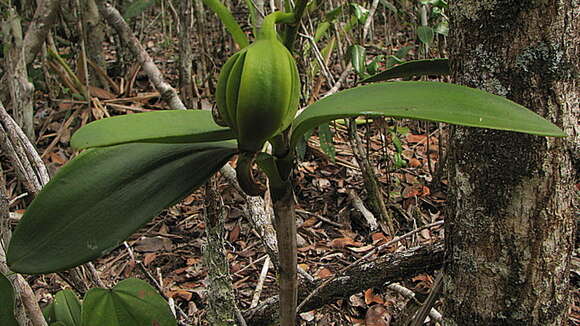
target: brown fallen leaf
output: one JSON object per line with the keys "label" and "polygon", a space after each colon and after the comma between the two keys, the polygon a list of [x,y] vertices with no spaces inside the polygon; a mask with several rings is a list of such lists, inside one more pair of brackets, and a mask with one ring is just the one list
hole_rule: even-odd
{"label": "brown fallen leaf", "polygon": [[414,168],[420,167],[422,165],[420,161],[419,160],[415,158],[411,158],[409,161],[409,167]]}
{"label": "brown fallen leaf", "polygon": [[406,137],[407,142],[412,143],[418,143],[423,141],[426,139],[426,135],[417,135],[409,133]]}
{"label": "brown fallen leaf", "polygon": [[367,310],[365,318],[365,326],[389,326],[391,321],[392,317],[388,310],[384,306],[379,304],[375,304]]}
{"label": "brown fallen leaf", "polygon": [[239,224],[237,223],[236,223],[232,230],[229,232],[228,236],[228,240],[230,243],[234,243],[237,241],[240,234],[241,229]]}
{"label": "brown fallen leaf", "polygon": [[324,268],[320,270],[316,273],[316,276],[320,279],[328,278],[329,277],[335,274],[327,268]]}
{"label": "brown fallen leaf", "polygon": [[302,223],[301,227],[304,228],[311,227],[315,225],[318,221],[319,220],[315,217],[310,217]]}
{"label": "brown fallen leaf", "polygon": [[347,246],[360,246],[363,244],[362,243],[355,241],[351,238],[345,237],[341,238],[336,238],[329,242],[329,246],[332,248],[339,249],[345,248]]}
{"label": "brown fallen leaf", "polygon": [[369,305],[373,303],[383,304],[384,303],[384,299],[379,295],[375,295],[374,292],[375,291],[371,288],[364,291],[365,304]]}
{"label": "brown fallen leaf", "polygon": [[146,267],[147,266],[156,259],[157,255],[157,253],[148,253],[144,255],[143,263]]}

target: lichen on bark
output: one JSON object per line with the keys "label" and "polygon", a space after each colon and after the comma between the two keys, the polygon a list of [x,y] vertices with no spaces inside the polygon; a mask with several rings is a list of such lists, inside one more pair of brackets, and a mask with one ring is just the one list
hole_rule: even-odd
{"label": "lichen on bark", "polygon": [[457,127],[452,135],[449,162],[450,199],[446,225],[447,261],[445,287],[445,325],[561,325],[567,318],[570,253],[574,246],[574,220],[573,211],[575,171],[572,164],[578,144],[577,108],[580,91],[577,84],[579,43],[575,36],[579,31],[578,20],[579,4],[574,1],[488,1],[458,0],[451,3],[450,59],[455,82],[504,96],[529,108],[555,123],[572,136],[567,139],[554,139],[507,132]]}

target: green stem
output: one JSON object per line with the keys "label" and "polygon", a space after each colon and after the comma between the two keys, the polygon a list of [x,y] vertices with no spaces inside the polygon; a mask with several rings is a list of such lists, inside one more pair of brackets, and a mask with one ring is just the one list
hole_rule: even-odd
{"label": "green stem", "polygon": [[263,194],[265,191],[264,186],[257,184],[253,177],[252,172],[252,167],[255,161],[256,157],[258,153],[245,152],[241,151],[238,156],[238,160],[236,168],[237,178],[241,188],[247,194],[251,196],[257,196]]}
{"label": "green stem", "polygon": [[293,13],[294,15],[294,22],[291,24],[289,24],[286,31],[284,43],[287,48],[292,52],[292,51],[300,25],[301,18],[304,14],[308,1],[306,0],[297,0]]}
{"label": "green stem", "polygon": [[[285,182],[270,182],[270,186],[276,223],[277,239],[279,254],[280,322],[280,326],[295,326],[296,322],[297,292],[297,256],[295,206],[291,175],[294,160],[293,149],[289,147],[288,134],[284,133],[282,136],[274,138],[272,142],[274,154],[277,158],[276,163],[279,175]],[[284,22],[289,24],[284,42],[286,47],[291,51],[299,28],[299,23],[307,4],[307,0],[298,0],[293,14],[286,14],[277,12],[267,16],[264,20],[258,39],[263,37],[271,39],[277,37],[275,22]]]}
{"label": "green stem", "polygon": [[278,11],[270,14],[265,17],[261,27],[258,33],[257,38],[259,40],[263,40],[267,39],[269,40],[277,38],[277,34],[275,25],[278,23],[285,23],[289,24],[294,23],[295,19],[294,18],[294,14],[290,13],[286,13]]}

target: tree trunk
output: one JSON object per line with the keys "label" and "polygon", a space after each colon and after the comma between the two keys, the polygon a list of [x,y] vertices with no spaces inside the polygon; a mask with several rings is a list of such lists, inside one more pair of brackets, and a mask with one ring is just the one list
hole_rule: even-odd
{"label": "tree trunk", "polygon": [[28,81],[28,75],[26,66],[22,32],[20,19],[14,9],[10,8],[7,12],[7,17],[4,24],[6,27],[5,43],[8,50],[6,59],[6,69],[8,77],[8,89],[10,94],[12,111],[14,118],[30,140],[34,141],[35,138],[33,120],[33,110],[34,88],[33,84]]}
{"label": "tree trunk", "polygon": [[207,314],[210,325],[219,326],[236,326],[236,304],[226,251],[224,247],[225,239],[225,233],[224,229],[225,219],[225,211],[222,198],[217,189],[217,177],[213,176],[208,181],[205,188],[206,194],[205,202],[206,206],[205,218],[207,242],[204,248],[204,263],[208,270],[208,305]]}
{"label": "tree trunk", "polygon": [[182,0],[179,5],[180,14],[179,27],[179,68],[180,90],[180,94],[186,107],[190,109],[194,109],[194,84],[192,67],[194,56],[193,57],[192,39],[195,32],[193,28],[193,4],[192,0]]}
{"label": "tree trunk", "polygon": [[515,133],[458,127],[452,132],[449,162],[449,182],[450,188],[449,211],[446,220],[446,239],[447,259],[444,286],[445,304],[444,308],[445,325],[562,325],[566,323],[569,304],[569,278],[570,256],[574,246],[574,214],[573,209],[575,173],[573,165],[579,140],[578,125],[578,103],[580,96],[578,81],[580,43],[577,36],[580,31],[579,3],[573,0],[506,1],[455,0],[450,4],[450,58],[454,80],[461,84],[482,89],[506,97],[527,107],[561,127],[570,137],[563,140]]}
{"label": "tree trunk", "polygon": [[[103,46],[105,39],[104,25],[101,19],[95,0],[86,0],[81,1],[82,9],[82,18],[85,31],[83,37],[86,37],[85,41],[86,45],[87,56],[91,63],[98,67],[99,70],[106,72],[107,68],[105,57],[103,51]],[[93,67],[91,67],[89,71],[90,80],[91,84],[108,90],[109,86],[106,78]]]}

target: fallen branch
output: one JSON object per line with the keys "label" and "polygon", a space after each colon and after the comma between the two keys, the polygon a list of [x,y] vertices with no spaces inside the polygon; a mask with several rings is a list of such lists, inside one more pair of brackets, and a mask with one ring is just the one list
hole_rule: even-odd
{"label": "fallen branch", "polygon": [[[297,312],[304,312],[319,308],[325,305],[372,287],[381,287],[388,282],[397,282],[414,276],[421,273],[430,272],[442,268],[444,260],[444,245],[442,241],[431,245],[414,248],[404,252],[389,254],[367,263],[356,266],[341,273],[330,282],[318,290],[316,295],[309,298]],[[277,320],[278,304],[278,296],[269,299],[254,309],[247,310],[244,314],[249,325],[265,325],[271,325],[273,320]],[[299,291],[299,299],[305,299],[311,291],[324,282],[320,281],[312,286],[301,284]]]}

